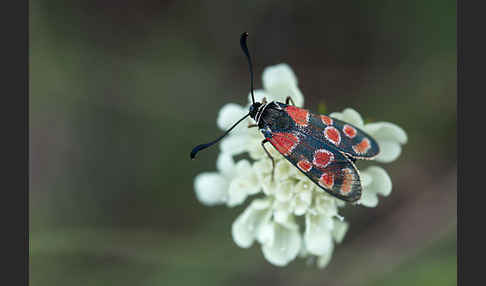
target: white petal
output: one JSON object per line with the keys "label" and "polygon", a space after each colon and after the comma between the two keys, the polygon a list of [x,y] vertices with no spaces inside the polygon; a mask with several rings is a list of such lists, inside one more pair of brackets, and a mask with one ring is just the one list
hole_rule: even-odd
{"label": "white petal", "polygon": [[236,172],[238,176],[233,179],[230,183],[228,193],[228,199],[227,204],[231,207],[238,205],[244,202],[248,194],[254,194],[260,190],[260,184],[257,183],[258,181],[256,174],[252,174],[253,170],[250,164],[247,160],[240,160],[236,165]]}
{"label": "white petal", "polygon": [[381,194],[384,196],[388,196],[392,189],[392,182],[387,172],[383,168],[376,166],[369,166],[364,172],[372,177],[372,183],[363,189],[368,192],[372,192]]}
{"label": "white petal", "polygon": [[224,153],[220,153],[218,157],[216,162],[217,168],[222,174],[228,178],[231,178],[235,176],[235,164],[233,158],[230,154]]}
{"label": "white petal", "polygon": [[228,182],[225,177],[218,173],[214,172],[210,173],[201,173],[195,177],[194,185],[197,199],[202,203],[206,205],[211,206],[225,203],[227,199],[228,186]]}
{"label": "white petal", "polygon": [[315,197],[314,208],[319,214],[324,215],[331,217],[336,215],[337,213],[336,199],[335,199],[326,193],[322,193],[321,192],[313,194]]}
{"label": "white petal", "polygon": [[305,214],[309,208],[309,204],[307,204],[301,201],[299,201],[295,203],[294,209],[294,213],[296,216],[300,216]]}
{"label": "white petal", "polygon": [[364,123],[362,118],[360,114],[355,110],[351,108],[346,108],[342,113],[342,120],[349,123],[354,125],[358,127],[362,127]]}
{"label": "white petal", "polygon": [[310,255],[310,253],[309,253],[305,244],[305,240],[303,238],[301,241],[301,248],[300,248],[298,256],[302,258],[304,258]]}
{"label": "white petal", "polygon": [[398,158],[401,153],[401,146],[397,143],[393,141],[378,140],[378,144],[380,148],[380,153],[376,156],[375,160],[380,162],[387,163],[391,162]]}
{"label": "white petal", "polygon": [[255,172],[250,163],[246,160],[240,160],[236,165],[236,172],[243,182],[240,183],[240,187],[245,188],[246,193],[250,195],[258,193],[261,189],[261,187],[260,180],[258,176]]}
{"label": "white petal", "polygon": [[263,72],[262,77],[263,85],[266,90],[270,89],[275,86],[283,85],[290,86],[296,86],[298,82],[296,77],[293,71],[288,64],[284,63],[271,66],[265,68]]}
{"label": "white petal", "polygon": [[266,176],[261,180],[263,192],[264,192],[266,196],[273,195],[276,193],[278,186],[278,185],[275,179],[273,181],[270,174]]}
{"label": "white petal", "polygon": [[265,159],[267,158],[254,162],[253,167],[254,170],[258,175],[263,176],[270,174],[271,174],[272,170],[272,161],[269,159]]}
{"label": "white petal", "polygon": [[273,217],[275,221],[276,222],[282,224],[286,224],[290,221],[292,209],[290,205],[290,202],[276,202],[274,205],[274,210]]}
{"label": "white petal", "polygon": [[248,195],[247,190],[247,183],[245,179],[240,177],[237,177],[231,181],[228,192],[228,197],[227,204],[229,207],[233,207],[238,205],[244,202]]}
{"label": "white petal", "polygon": [[[268,156],[261,145],[263,138],[253,137],[249,137],[247,143],[247,149],[250,156],[253,160],[259,160],[263,159],[268,158]],[[268,144],[264,147],[266,147],[268,151],[271,148],[268,148],[270,144]]]}
{"label": "white petal", "polygon": [[374,138],[378,140],[382,140],[395,141],[401,144],[406,144],[408,140],[406,132],[402,128],[395,124],[388,122],[376,122],[372,123],[364,125],[364,130],[374,137]]}
{"label": "white petal", "polygon": [[368,192],[365,190],[364,190],[360,199],[357,203],[363,205],[367,207],[376,207],[378,203],[378,199],[376,193],[372,192]]}
{"label": "white petal", "polygon": [[271,213],[270,204],[268,200],[254,200],[245,210],[234,222],[232,226],[232,233],[233,239],[238,246],[243,248],[247,248],[251,246],[257,235],[262,225],[268,223],[271,217]]}
{"label": "white petal", "polygon": [[[217,120],[217,124],[219,128],[226,131],[229,128],[246,114],[249,113],[247,109],[237,104],[232,103],[228,103],[221,108],[219,112]],[[231,132],[233,133],[238,130],[235,129]],[[243,123],[240,123],[240,125],[244,125],[244,121]]]}
{"label": "white petal", "polygon": [[275,171],[275,175],[279,180],[283,180],[288,178],[294,175],[295,173],[295,167],[290,163],[286,160],[280,160],[280,161],[276,163]]}
{"label": "white petal", "polygon": [[306,214],[306,227],[304,235],[305,243],[309,253],[316,255],[322,255],[328,252],[332,246],[333,243],[331,233],[332,228],[334,223],[333,219],[327,216],[320,215],[316,215]]}
{"label": "white petal", "polygon": [[[256,102],[262,102],[263,98],[266,98],[267,102],[269,102],[273,100],[270,95],[265,92],[264,90],[260,89],[258,90],[254,90],[255,103]],[[249,101],[248,107],[252,105],[251,91],[248,95],[248,103]],[[249,110],[245,111],[248,112],[248,111]]]}
{"label": "white petal", "polygon": [[338,207],[342,207],[346,206],[346,202],[342,200],[336,198],[335,201],[336,206]]}
{"label": "white petal", "polygon": [[303,107],[304,102],[304,98],[301,92],[298,87],[294,86],[281,85],[277,85],[267,90],[268,98],[279,102],[285,103],[287,97],[291,97],[296,106],[301,107]]}
{"label": "white petal", "polygon": [[273,239],[268,241],[262,245],[262,250],[265,258],[271,263],[277,266],[284,266],[294,259],[295,259],[301,247],[301,237],[297,227],[290,228],[277,223],[272,224],[273,230]]}
{"label": "white petal", "polygon": [[230,135],[223,139],[220,143],[220,150],[225,153],[232,155],[237,155],[246,152],[247,145],[246,144],[246,140],[245,136],[239,135]]}
{"label": "white petal", "polygon": [[337,243],[340,243],[343,239],[347,231],[349,226],[347,222],[342,221],[339,219],[334,219],[334,227],[332,231],[332,235],[334,239]]}
{"label": "white petal", "polygon": [[331,117],[339,120],[343,120],[343,114],[340,112],[333,112],[328,115]]}
{"label": "white petal", "polygon": [[[278,184],[275,194],[276,199],[279,201],[283,202],[287,201],[291,199],[293,195],[294,183],[292,180],[283,180],[285,181],[280,181],[276,184]],[[275,177],[279,178],[278,176]]]}
{"label": "white petal", "polygon": [[322,268],[326,267],[329,263],[333,253],[334,245],[332,245],[329,251],[323,255],[319,256],[317,263],[317,266],[322,269]]}
{"label": "white petal", "polygon": [[372,180],[372,176],[371,175],[367,173],[362,171],[361,173],[360,171],[360,179],[363,187],[365,187],[371,184]]}
{"label": "white petal", "polygon": [[294,214],[297,215],[304,215],[310,206],[312,201],[312,193],[313,185],[306,181],[298,181],[300,182],[296,184],[294,188],[295,197],[293,201],[295,205],[294,208]]}
{"label": "white petal", "polygon": [[275,233],[274,222],[270,220],[265,223],[261,225],[257,233],[256,239],[263,245],[264,244],[273,244],[274,239],[275,237]]}

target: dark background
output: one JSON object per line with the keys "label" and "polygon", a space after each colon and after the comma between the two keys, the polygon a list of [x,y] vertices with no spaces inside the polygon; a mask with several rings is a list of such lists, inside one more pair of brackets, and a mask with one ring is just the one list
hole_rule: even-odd
{"label": "dark background", "polygon": [[[397,285],[456,285],[456,2],[452,1],[204,1],[84,1],[69,3],[59,0],[33,0],[30,4],[30,285]],[[190,162],[188,154],[192,147],[220,135],[216,125],[217,112],[227,102],[246,103],[248,90],[248,66],[239,47],[239,34],[244,31],[250,32],[249,47],[253,55],[257,88],[261,88],[261,73],[266,66],[287,62],[295,71],[308,108],[315,111],[324,104],[329,113],[352,106],[368,120],[390,121],[404,128],[410,139],[398,161],[384,165],[393,180],[393,192],[374,209],[349,207],[343,211],[351,226],[342,244],[337,246],[329,266],[321,271],[300,258],[284,268],[272,266],[264,258],[257,243],[250,250],[238,248],[231,238],[231,224],[244,208],[205,207],[196,200],[193,188],[193,177],[202,171],[214,171],[218,147]]]}

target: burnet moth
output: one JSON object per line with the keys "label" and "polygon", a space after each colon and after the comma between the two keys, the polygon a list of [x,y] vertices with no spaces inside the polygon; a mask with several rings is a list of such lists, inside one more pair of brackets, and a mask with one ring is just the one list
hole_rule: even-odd
{"label": "burnet moth", "polygon": [[241,36],[240,45],[247,58],[249,64],[251,97],[253,102],[249,109],[249,113],[239,120],[220,137],[211,142],[194,147],[190,154],[192,160],[198,152],[215,144],[228,134],[234,127],[249,116],[256,122],[248,127],[258,127],[265,139],[260,143],[275,167],[275,163],[273,158],[265,147],[265,143],[270,143],[284,157],[318,186],[325,191],[338,198],[348,202],[355,202],[361,198],[362,186],[359,172],[354,163],[358,159],[373,159],[379,154],[379,147],[376,141],[370,136],[355,126],[325,115],[319,115],[295,106],[291,98],[287,97],[285,104],[277,101],[267,102],[265,98],[261,102],[255,102],[254,96],[252,64],[246,42],[248,35],[245,31]]}

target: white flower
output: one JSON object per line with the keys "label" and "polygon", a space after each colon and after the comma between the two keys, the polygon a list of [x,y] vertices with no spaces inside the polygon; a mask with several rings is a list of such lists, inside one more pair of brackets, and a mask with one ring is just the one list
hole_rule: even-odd
{"label": "white flower", "polygon": [[[285,159],[272,147],[267,148],[275,161],[275,177],[272,181],[272,162],[263,150],[261,143],[264,138],[258,128],[246,128],[254,121],[248,118],[219,143],[221,152],[217,161],[217,172],[199,174],[195,179],[195,189],[197,198],[208,206],[224,204],[230,207],[241,204],[250,196],[260,193],[261,198],[254,199],[232,224],[232,237],[236,244],[244,249],[250,247],[256,242],[261,245],[264,257],[271,263],[278,266],[285,266],[297,257],[316,257],[318,267],[325,267],[330,262],[336,243],[342,242],[349,226],[339,214],[339,208],[344,207],[345,202],[334,197],[323,191]],[[376,139],[382,152],[375,158],[377,162],[387,163],[397,159],[401,152],[401,146],[407,142],[406,133],[397,125],[386,122],[364,123],[359,113],[347,107],[343,112],[330,114],[330,116],[350,123],[364,130]],[[297,85],[297,78],[287,63],[265,68],[263,75],[264,90],[255,90],[255,100],[259,102],[265,97],[269,103],[273,100],[284,102],[287,96],[291,96],[297,106],[303,107],[304,98]],[[375,207],[378,203],[378,194],[385,196],[390,194],[392,186],[391,179],[384,169],[378,166],[372,166],[360,171],[363,188],[362,195],[358,203],[367,207]],[[218,127],[225,130],[246,114],[251,103],[250,95],[246,106],[231,103],[227,104],[220,110],[217,122]],[[233,156],[247,153],[252,161],[242,159],[235,163]]]}
{"label": "white flower", "polygon": [[261,189],[260,179],[250,164],[247,160],[241,160],[236,164],[231,156],[222,152],[218,157],[217,164],[218,172],[207,172],[197,175],[195,179],[195,189],[197,198],[204,204],[209,206],[227,203],[226,204],[231,207],[243,203],[247,196],[258,193]]}

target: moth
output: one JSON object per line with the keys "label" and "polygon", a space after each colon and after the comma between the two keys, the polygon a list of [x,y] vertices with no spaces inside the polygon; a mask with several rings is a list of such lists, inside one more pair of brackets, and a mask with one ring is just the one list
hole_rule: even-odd
{"label": "moth", "polygon": [[275,161],[264,145],[269,143],[282,155],[301,172],[305,175],[321,189],[338,198],[348,202],[355,202],[361,198],[362,186],[359,172],[354,163],[358,159],[373,159],[379,154],[380,150],[376,140],[354,125],[342,121],[325,115],[314,114],[308,110],[297,107],[293,104],[292,98],[288,96],[285,103],[273,101],[267,103],[265,98],[260,102],[255,102],[253,90],[253,73],[252,64],[246,42],[248,35],[245,31],[240,38],[240,45],[248,60],[250,73],[250,86],[252,101],[249,112],[220,137],[211,142],[194,147],[190,155],[193,160],[198,152],[215,144],[228,134],[232,129],[249,116],[256,122],[248,127],[257,127],[264,136],[261,144],[266,153],[272,161],[274,171]]}

